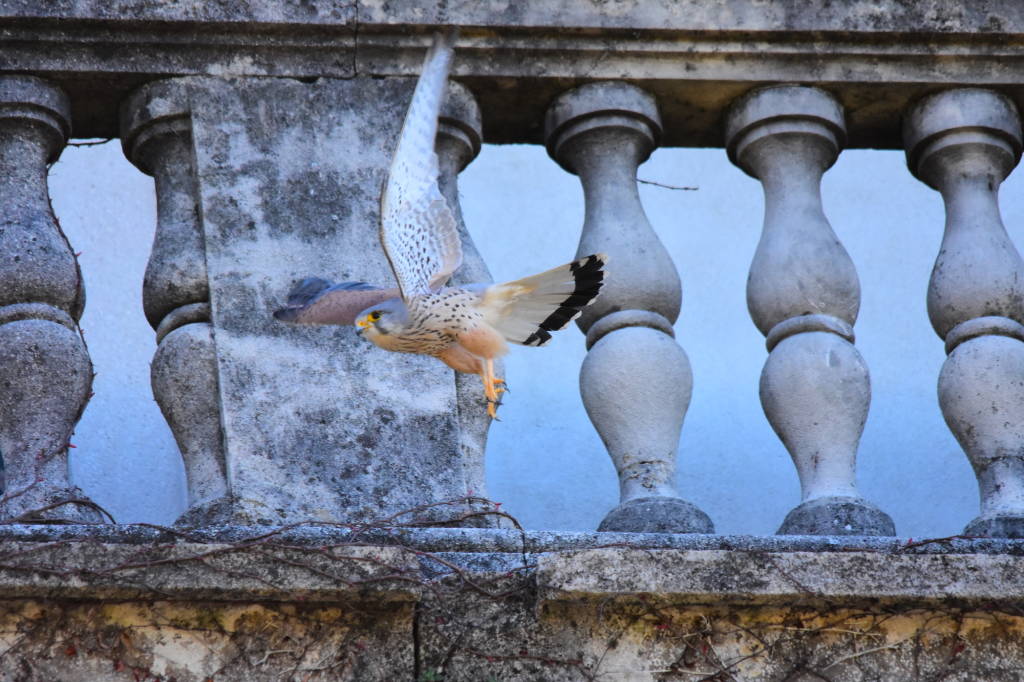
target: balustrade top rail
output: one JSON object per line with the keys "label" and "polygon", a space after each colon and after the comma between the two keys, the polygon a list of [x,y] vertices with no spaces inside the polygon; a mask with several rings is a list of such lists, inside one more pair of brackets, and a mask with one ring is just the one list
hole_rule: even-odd
{"label": "balustrade top rail", "polygon": [[968,3],[938,0],[824,3],[801,0],[759,3],[748,0],[663,0],[609,4],[585,0],[496,3],[465,0],[440,4],[433,0],[287,3],[263,0],[241,3],[216,3],[67,0],[48,2],[0,0],[0,73],[30,73],[55,82],[71,96],[75,137],[116,137],[118,104],[136,87],[154,79],[195,74],[308,78],[415,74],[430,31],[443,24],[462,27],[454,78],[470,86],[482,108],[485,141],[543,143],[544,110],[559,93],[587,81],[622,79],[643,87],[660,101],[665,146],[724,146],[724,111],[733,100],[756,84],[811,81],[835,94],[847,112],[848,147],[901,148],[899,119],[909,102],[933,90],[960,85],[993,87],[1021,103],[1024,95],[1019,76],[1024,65],[1024,6],[1013,0],[980,0]]}

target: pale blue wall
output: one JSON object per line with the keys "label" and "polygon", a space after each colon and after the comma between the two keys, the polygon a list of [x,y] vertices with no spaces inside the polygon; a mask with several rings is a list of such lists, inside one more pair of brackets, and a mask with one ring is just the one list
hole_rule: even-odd
{"label": "pale blue wall", "polygon": [[[705,510],[722,533],[772,533],[798,500],[799,489],[792,463],[763,417],[757,396],[758,376],[767,353],[744,308],[746,273],[760,230],[762,201],[759,185],[730,164],[721,150],[660,150],[641,168],[640,177],[671,184],[700,186],[698,191],[675,191],[644,185],[641,194],[652,223],[674,257],[684,283],[683,311],[675,329],[695,371],[693,400],[682,432],[679,481],[682,495]],[[924,291],[941,235],[943,216],[940,197],[907,174],[901,153],[847,151],[825,178],[825,210],[860,271],[863,299],[856,343],[870,367],[874,397],[860,453],[861,492],[893,516],[900,535],[923,537],[956,534],[977,512],[976,484],[967,461],[943,423],[935,398],[935,381],[945,354],[925,315]],[[170,522],[185,507],[183,473],[175,446],[148,389],[148,363],[155,346],[140,304],[141,278],[155,222],[152,181],[128,166],[115,142],[101,147],[68,149],[50,175],[55,210],[81,259],[89,300],[82,323],[97,372],[94,396],[73,439],[72,464],[75,481],[121,521]],[[493,425],[488,457],[489,494],[530,528],[591,530],[618,500],[614,470],[580,403],[576,378],[584,352],[581,334],[571,327],[544,349],[514,348],[506,364],[512,391],[502,408],[502,422]],[[582,198],[577,180],[550,162],[541,147],[487,147],[460,179],[464,214],[478,245],[498,281],[514,279],[571,259],[582,220]],[[1004,217],[1015,242],[1024,239],[1020,178],[1011,176],[1002,193]]]}

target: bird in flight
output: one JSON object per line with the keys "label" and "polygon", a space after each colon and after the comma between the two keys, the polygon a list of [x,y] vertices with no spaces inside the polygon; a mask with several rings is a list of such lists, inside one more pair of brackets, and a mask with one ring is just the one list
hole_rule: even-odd
{"label": "bird in flight", "polygon": [[431,355],[457,371],[481,375],[489,414],[493,419],[506,382],[494,374],[494,360],[508,352],[508,342],[529,346],[545,346],[553,332],[564,328],[595,300],[603,284],[606,255],[591,255],[539,274],[503,284],[472,284],[455,287],[444,286],[461,263],[462,253],[455,215],[439,190],[438,161],[434,149],[439,115],[454,51],[455,31],[435,35],[406,115],[381,200],[380,240],[399,287],[387,289],[362,282],[333,283],[319,278],[304,278],[290,293],[285,307],[273,313],[278,320],[303,324],[355,324],[360,335],[384,350]]}

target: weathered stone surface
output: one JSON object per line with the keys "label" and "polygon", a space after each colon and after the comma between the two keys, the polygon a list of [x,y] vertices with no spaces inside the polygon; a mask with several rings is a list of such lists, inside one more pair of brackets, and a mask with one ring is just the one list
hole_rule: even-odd
{"label": "weathered stone surface", "polygon": [[216,3],[73,0],[48,2],[0,1],[0,32],[5,40],[0,71],[36,74],[57,79],[72,97],[77,132],[86,137],[115,135],[117,105],[132,90],[148,80],[185,75],[264,76],[303,78],[415,74],[432,30],[447,23],[464,27],[456,76],[471,81],[484,113],[486,140],[497,142],[542,142],[540,122],[549,103],[565,89],[594,80],[628,78],[661,99],[667,146],[716,146],[722,143],[722,118],[729,103],[759,83],[825,82],[851,113],[849,147],[900,147],[898,129],[902,109],[937,86],[973,83],[1002,88],[1018,99],[1024,96],[1019,77],[1024,55],[1017,47],[1024,32],[1024,14],[1014,0],[990,0],[968,3],[931,0],[920,2],[858,0],[837,5],[804,0],[760,4],[741,0],[717,3],[631,0],[613,5],[591,0],[562,0],[552,3],[405,2],[322,0],[283,3],[266,0],[242,3]]}
{"label": "weathered stone surface", "polygon": [[112,603],[19,600],[0,602],[0,679],[4,682],[121,682],[141,679],[182,682],[248,682],[254,680],[336,680],[368,682],[415,679],[415,665],[412,608],[390,607],[368,611],[365,606],[342,603],[252,603],[143,601]]}
{"label": "weathered stone surface", "polygon": [[180,541],[158,545],[139,545],[72,540],[45,544],[6,541],[0,545],[0,598],[82,598],[104,600],[151,598],[183,600],[254,601],[309,601],[325,603],[371,599],[380,604],[418,600],[419,561],[414,553],[399,547],[366,547],[354,545],[336,547],[296,546],[277,542],[272,534],[233,544]]}
{"label": "weathered stone surface", "polygon": [[648,92],[621,82],[598,82],[565,92],[554,101],[545,116],[545,138],[549,155],[569,172],[579,175],[586,202],[586,215],[577,255],[583,256],[601,252],[610,255],[609,276],[597,300],[583,311],[578,323],[584,333],[601,317],[623,310],[643,310],[657,313],[673,324],[679,315],[682,294],[679,276],[669,254],[656,235],[643,209],[635,182],[637,167],[649,158],[661,138],[662,128],[657,102]]}
{"label": "weathered stone surface", "polygon": [[804,502],[789,512],[779,530],[779,534],[804,535],[869,535],[892,536],[896,534],[894,523],[888,515],[871,503],[861,498],[831,496],[817,498]]}
{"label": "weathered stone surface", "polygon": [[1020,558],[997,555],[944,555],[910,556],[894,553],[749,553],[733,551],[684,551],[631,548],[605,548],[541,556],[538,562],[537,580],[542,601],[563,601],[587,598],[604,599],[618,595],[647,594],[677,603],[702,604],[729,602],[797,604],[841,600],[855,603],[884,598],[898,598],[916,602],[940,601],[953,599],[978,602],[1016,599],[1024,576]]}
{"label": "weathered stone surface", "polygon": [[824,172],[834,163],[846,139],[845,114],[838,100],[817,87],[781,85],[756,89],[735,102],[728,113],[726,142],[730,160],[761,182],[765,193],[764,223],[747,282],[747,303],[753,322],[765,337],[769,353],[760,378],[759,393],[765,415],[792,458],[800,479],[803,504],[789,514],[778,532],[804,534],[894,534],[893,522],[880,510],[859,498],[856,482],[856,455],[869,408],[871,393],[869,371],[863,358],[854,346],[853,328],[860,306],[860,284],[854,264],[830,225],[822,206],[820,185]]}
{"label": "weathered stone surface", "polygon": [[622,503],[607,514],[598,527],[598,532],[677,533],[714,533],[714,527],[710,517],[693,504],[678,498],[664,496],[633,498]]}
{"label": "weathered stone surface", "polygon": [[936,93],[917,103],[907,114],[904,127],[908,164],[913,174],[941,193],[947,210],[943,240],[929,282],[927,305],[932,326],[944,341],[948,355],[938,378],[939,403],[947,424],[966,453],[978,479],[982,513],[968,525],[969,532],[987,535],[1003,532],[1016,537],[1024,520],[1024,321],[1024,262],[1006,231],[999,212],[998,195],[1000,184],[1020,160],[1022,149],[1021,123],[1017,107],[1009,98],[997,92],[975,88],[965,88]]}
{"label": "weathered stone surface", "polygon": [[47,183],[47,164],[57,160],[69,134],[69,104],[66,95],[51,83],[29,76],[0,76],[0,453],[4,468],[4,486],[0,500],[0,518],[40,519],[100,522],[103,517],[79,489],[70,483],[67,456],[70,436],[89,398],[93,367],[77,324],[86,300],[77,260],[50,207]]}
{"label": "weathered stone surface", "polygon": [[[136,542],[127,528],[106,527],[79,533],[122,535],[129,543],[0,541],[0,681],[113,681],[143,677],[191,682],[263,679],[416,680],[657,680],[696,676],[777,681],[819,677],[840,681],[962,679],[1017,680],[1024,663],[1024,620],[1017,605],[1024,582],[1022,541],[941,541],[911,545],[868,538],[725,538],[713,536],[631,535],[631,545],[529,555],[471,551],[437,553],[399,546],[354,546],[341,540],[348,528],[311,528],[252,533],[234,543]],[[508,531],[473,529],[394,529],[431,542],[517,535]],[[651,543],[719,544],[734,543],[729,550],[664,550],[644,548]],[[71,535],[73,528],[4,527],[2,537],[21,532]],[[877,551],[791,552],[826,542],[841,550],[873,547]],[[977,553],[985,548],[1019,555]],[[139,536],[159,531],[138,528]]]}
{"label": "weathered stone surface", "polygon": [[[277,523],[307,520],[356,521],[378,519],[428,503],[464,497],[481,477],[463,463],[453,373],[433,358],[383,352],[360,340],[351,328],[286,326],[269,316],[297,280],[312,275],[389,285],[393,278],[378,241],[379,193],[413,84],[411,79],[358,79],[307,84],[285,80],[233,80],[209,78],[191,82],[191,116],[216,346],[229,489],[234,522]],[[419,517],[460,516],[457,509],[446,506],[420,510]]]}
{"label": "weathered stone surface", "polygon": [[154,177],[157,200],[157,226],[143,282],[143,309],[156,334],[158,348],[151,365],[151,383],[154,396],[175,437],[183,459],[188,487],[188,508],[178,521],[183,527],[229,521],[230,509],[219,395],[215,345],[211,317],[205,242],[199,215],[199,195],[192,136],[190,83],[186,80],[174,79],[151,83],[135,91],[122,105],[120,119],[123,151],[128,158],[142,171]]}
{"label": "weathered stone surface", "polygon": [[186,81],[169,80],[155,82],[137,90],[121,105],[120,128],[122,147],[126,157],[144,172],[154,177],[157,202],[157,227],[143,285],[143,304],[147,319],[156,330],[167,315],[180,306],[209,302],[209,295],[203,238],[198,213],[198,194],[191,131],[189,87]]}
{"label": "weathered stone surface", "polygon": [[563,93],[552,103],[544,118],[547,151],[564,169],[580,177],[587,209],[576,257],[605,254],[609,264],[599,297],[583,311],[576,323],[587,336],[588,354],[580,371],[580,391],[588,414],[615,465],[620,485],[620,504],[601,521],[600,530],[651,532],[712,532],[711,520],[693,505],[679,499],[675,484],[676,459],[680,432],[692,393],[692,373],[687,355],[673,339],[672,324],[678,316],[682,294],[679,276],[670,256],[645,215],[637,189],[636,168],[650,156],[662,133],[657,102],[649,93],[623,82],[594,82]]}
{"label": "weathered stone surface", "polygon": [[76,261],[49,205],[46,171],[48,164],[58,159],[69,134],[70,112],[67,96],[52,84],[37,78],[22,76],[0,76],[0,204],[3,208],[0,229],[0,306],[24,303],[43,303],[68,313],[77,320],[84,306],[84,289]]}
{"label": "weathered stone surface", "polygon": [[160,343],[151,364],[151,379],[154,395],[175,437],[183,458],[188,486],[188,510],[178,519],[179,524],[188,527],[228,522],[231,517],[231,504],[228,487],[217,378],[217,363],[212,328],[209,323],[192,323],[174,329]]}

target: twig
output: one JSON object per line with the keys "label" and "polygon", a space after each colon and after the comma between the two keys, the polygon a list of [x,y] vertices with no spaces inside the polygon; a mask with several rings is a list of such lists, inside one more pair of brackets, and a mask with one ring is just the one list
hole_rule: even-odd
{"label": "twig", "polygon": [[979,539],[978,536],[960,535],[954,535],[950,536],[925,539],[917,541],[909,540],[897,550],[902,551],[930,544],[951,542],[955,540],[970,540]]}
{"label": "twig", "polygon": [[103,139],[85,142],[68,142],[66,146],[77,147],[88,147],[102,145],[110,142],[115,138],[105,138]]}
{"label": "twig", "polygon": [[823,667],[822,670],[826,670],[839,664],[862,656],[883,651],[897,648],[909,640],[905,639],[893,644],[875,647],[846,655],[839,658]]}
{"label": "twig", "polygon": [[672,190],[685,191],[695,191],[699,190],[699,186],[677,186],[644,179],[637,178],[638,183],[646,184]]}

